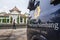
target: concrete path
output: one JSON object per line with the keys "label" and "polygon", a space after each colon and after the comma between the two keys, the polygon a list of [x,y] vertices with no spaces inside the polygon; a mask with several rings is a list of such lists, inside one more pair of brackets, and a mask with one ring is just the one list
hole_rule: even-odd
{"label": "concrete path", "polygon": [[27,28],[20,28],[18,29],[0,29],[0,40],[27,40]]}

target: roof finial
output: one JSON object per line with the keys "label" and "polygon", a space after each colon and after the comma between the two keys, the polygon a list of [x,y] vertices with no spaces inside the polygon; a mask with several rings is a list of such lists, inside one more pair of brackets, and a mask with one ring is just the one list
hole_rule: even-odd
{"label": "roof finial", "polygon": [[14,8],[10,10],[10,12],[15,11],[22,12],[15,6]]}

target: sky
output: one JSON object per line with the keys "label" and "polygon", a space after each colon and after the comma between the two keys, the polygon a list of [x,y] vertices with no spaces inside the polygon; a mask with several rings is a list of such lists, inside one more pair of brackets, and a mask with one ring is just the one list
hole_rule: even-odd
{"label": "sky", "polygon": [[16,6],[21,12],[22,10],[22,13],[26,13],[24,12],[29,13],[29,10],[27,9],[29,0],[0,0],[0,12],[9,12],[9,10],[10,10]]}

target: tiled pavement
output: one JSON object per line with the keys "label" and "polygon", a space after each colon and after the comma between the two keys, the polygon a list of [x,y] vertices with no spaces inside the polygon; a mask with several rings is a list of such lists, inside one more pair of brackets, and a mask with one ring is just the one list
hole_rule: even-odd
{"label": "tiled pavement", "polygon": [[18,29],[0,29],[0,40],[27,40],[27,28],[20,28]]}

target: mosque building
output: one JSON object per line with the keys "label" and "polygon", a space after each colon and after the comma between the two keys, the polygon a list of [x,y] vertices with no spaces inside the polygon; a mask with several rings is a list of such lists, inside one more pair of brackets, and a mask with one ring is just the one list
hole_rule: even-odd
{"label": "mosque building", "polygon": [[11,13],[1,12],[0,13],[0,24],[12,24],[15,19],[15,23],[18,24],[27,24],[27,22],[29,18],[29,14],[24,13],[23,15],[20,10],[15,6],[13,9],[9,10],[10,12]]}

